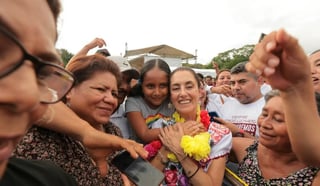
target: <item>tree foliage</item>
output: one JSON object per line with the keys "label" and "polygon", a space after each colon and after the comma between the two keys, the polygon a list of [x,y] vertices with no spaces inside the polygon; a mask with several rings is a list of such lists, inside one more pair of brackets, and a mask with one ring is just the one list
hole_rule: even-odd
{"label": "tree foliage", "polygon": [[212,61],[207,64],[201,64],[197,63],[195,64],[183,63],[183,66],[187,66],[192,68],[205,69],[212,69],[213,67],[212,62],[214,62],[218,63],[219,69],[230,69],[234,66],[240,62],[247,61],[249,60],[249,58],[253,51],[254,47],[254,45],[245,45],[242,47],[237,49],[233,49],[223,52],[219,53],[217,56],[213,57]]}
{"label": "tree foliage", "polygon": [[74,55],[75,54],[73,54],[67,50],[65,49],[58,49],[59,52],[63,61],[64,65],[65,66],[68,62]]}
{"label": "tree foliage", "polygon": [[[213,61],[217,63],[218,63],[220,69],[230,69],[235,65],[239,63],[239,62],[248,61],[251,54],[252,54],[254,47],[254,45],[246,45],[242,47],[237,49],[233,49],[220,53],[215,57],[211,60]],[[210,64],[209,64],[209,65],[213,66]]]}

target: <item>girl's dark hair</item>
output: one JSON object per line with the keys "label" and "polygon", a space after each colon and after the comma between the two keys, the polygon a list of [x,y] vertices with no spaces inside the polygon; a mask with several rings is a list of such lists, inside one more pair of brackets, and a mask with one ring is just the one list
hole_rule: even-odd
{"label": "girl's dark hair", "polygon": [[199,77],[193,69],[189,67],[179,67],[177,68],[171,73],[170,77],[170,81],[171,81],[171,77],[177,72],[182,71],[187,71],[191,73],[196,81],[199,89],[200,87],[200,82]]}
{"label": "girl's dark hair", "polygon": [[118,88],[121,84],[121,73],[119,68],[117,64],[116,64],[112,61],[98,54],[94,54],[96,55],[92,55],[79,57],[74,60],[69,62],[66,68],[68,70],[74,74],[75,78],[75,86],[79,85],[80,84],[84,81],[89,79],[97,72],[108,72],[115,76],[115,77],[117,81],[117,86]]}
{"label": "girl's dark hair", "polygon": [[140,72],[140,76],[138,82],[131,90],[128,96],[131,97],[144,96],[142,90],[141,84],[144,82],[144,78],[146,74],[146,73],[155,68],[159,68],[160,70],[165,72],[167,74],[167,78],[169,79],[171,71],[169,66],[164,60],[160,59],[151,59],[144,63],[144,64]]}

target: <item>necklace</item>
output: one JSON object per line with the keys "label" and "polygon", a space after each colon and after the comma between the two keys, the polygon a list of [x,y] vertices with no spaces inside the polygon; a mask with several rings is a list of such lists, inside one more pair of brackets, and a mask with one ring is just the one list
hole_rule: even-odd
{"label": "necklace", "polygon": [[[208,132],[204,132],[193,136],[185,135],[181,138],[181,142],[180,144],[185,154],[190,157],[198,161],[202,160],[207,158],[210,152],[210,135]],[[197,115],[196,120],[197,122],[201,122],[207,130],[210,124],[210,118],[207,111],[205,110],[200,111],[200,105],[198,105],[197,108]],[[161,140],[156,140],[143,147],[149,152],[148,159],[149,159],[153,158],[158,152],[162,145],[160,141]],[[177,122],[182,123],[186,122],[184,121],[186,120],[182,117],[180,115],[177,111],[175,111],[172,116],[173,122],[169,122],[167,123],[173,124]],[[177,158],[176,157],[173,153],[169,153],[168,155],[168,159],[173,162],[178,162]]]}
{"label": "necklace", "polygon": [[[196,120],[197,122],[201,122],[204,126],[207,130],[210,124],[210,118],[207,111],[205,110],[200,110],[200,105],[198,105],[197,108]],[[175,111],[172,116],[176,124],[177,122],[181,123],[184,123],[185,121],[186,120],[182,117],[180,115],[177,111]]]}

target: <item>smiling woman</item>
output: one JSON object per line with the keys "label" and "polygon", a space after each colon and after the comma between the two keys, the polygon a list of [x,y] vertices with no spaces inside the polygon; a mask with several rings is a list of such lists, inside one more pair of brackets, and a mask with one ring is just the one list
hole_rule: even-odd
{"label": "smiling woman", "polygon": [[[118,104],[117,100],[121,74],[118,66],[110,60],[100,55],[92,55],[88,56],[78,57],[68,63],[67,69],[73,73],[76,80],[75,85],[65,97],[66,104],[81,118],[89,123],[98,130],[121,137],[120,130],[109,121],[111,115],[116,108]],[[123,185],[121,174],[117,168],[109,163],[108,172],[99,172],[99,168],[100,164],[93,163],[98,153],[93,150],[83,148],[82,144],[70,137],[56,132],[39,127],[33,127],[28,132],[26,136],[18,146],[15,152],[16,156],[31,159],[41,159],[50,160],[61,167],[67,172],[76,178],[79,185]],[[111,154],[108,158],[112,159],[115,155]]]}
{"label": "smiling woman", "polygon": [[288,134],[287,127],[288,124],[285,118],[285,115],[283,101],[278,90],[273,90],[265,95],[266,104],[263,108],[262,112],[258,119],[259,131],[259,139],[255,141],[253,139],[245,138],[234,138],[233,141],[232,151],[233,151],[239,164],[239,175],[248,185],[289,185],[293,184],[298,185],[318,185],[320,180],[319,173],[319,168],[312,167],[298,160],[294,152],[292,151],[291,144]]}
{"label": "smiling woman", "polygon": [[232,136],[230,130],[224,126],[213,122],[211,123],[207,112],[200,112],[199,97],[200,99],[200,83],[197,74],[191,68],[183,67],[179,67],[172,72],[170,78],[170,99],[176,110],[167,122],[169,126],[160,129],[160,133],[159,137],[163,145],[152,160],[153,164],[165,173],[166,177],[162,185],[222,185],[226,160],[231,148],[231,140]]}
{"label": "smiling woman", "polygon": [[118,66],[114,62],[99,55],[93,55],[91,56],[86,56],[77,58],[74,60],[69,62],[67,66],[68,70],[73,73],[76,78],[76,82],[75,85],[67,95],[66,98],[66,104],[79,116],[84,119],[92,125],[95,129],[101,130],[103,124],[109,122],[110,117],[113,112],[117,106],[118,88],[120,84],[120,80],[121,74]]}
{"label": "smiling woman", "polygon": [[[71,87],[73,83],[72,75],[57,65],[59,58],[54,45],[56,40],[56,31],[55,23],[60,11],[60,2],[56,0],[52,0],[44,1],[40,0],[28,1],[18,0],[14,2],[9,0],[1,0],[0,6],[0,91],[0,185],[77,185],[73,178],[64,172],[61,168],[48,161],[31,161],[12,157],[12,153],[23,136],[34,120],[36,120],[40,117],[35,112],[36,108],[41,106],[43,109],[41,113],[45,112],[47,108],[47,104],[59,101],[67,92]],[[63,74],[67,79],[55,75],[56,73]],[[50,79],[60,83],[55,85]]]}

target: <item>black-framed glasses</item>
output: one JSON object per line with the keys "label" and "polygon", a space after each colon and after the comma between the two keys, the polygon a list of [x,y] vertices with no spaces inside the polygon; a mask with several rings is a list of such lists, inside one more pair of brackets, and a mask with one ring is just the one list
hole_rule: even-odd
{"label": "black-framed glasses", "polygon": [[60,101],[68,92],[72,87],[74,83],[74,76],[69,72],[62,67],[56,62],[48,62],[41,59],[28,53],[25,48],[21,43],[12,33],[2,26],[0,26],[0,79],[5,77],[12,73],[24,64],[25,60],[29,60],[33,63],[37,78],[39,86],[40,94],[40,103],[54,103]]}

